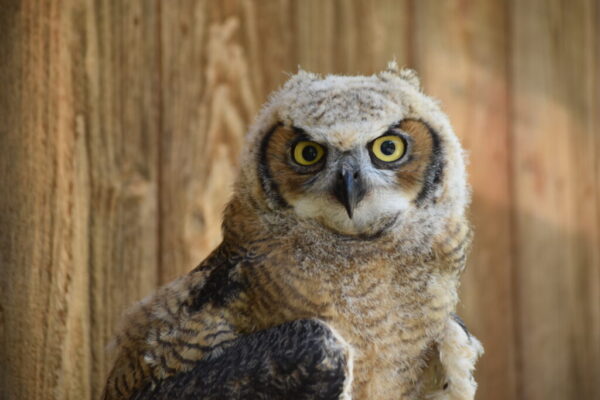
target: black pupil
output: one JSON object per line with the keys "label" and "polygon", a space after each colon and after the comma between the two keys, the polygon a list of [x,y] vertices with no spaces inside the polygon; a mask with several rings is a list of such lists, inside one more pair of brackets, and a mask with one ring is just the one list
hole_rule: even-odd
{"label": "black pupil", "polygon": [[302,150],[302,155],[305,160],[309,162],[313,161],[317,158],[318,152],[315,146],[309,145]]}
{"label": "black pupil", "polygon": [[385,140],[381,145],[381,151],[383,154],[388,156],[393,154],[396,150],[396,146],[394,142],[390,140]]}

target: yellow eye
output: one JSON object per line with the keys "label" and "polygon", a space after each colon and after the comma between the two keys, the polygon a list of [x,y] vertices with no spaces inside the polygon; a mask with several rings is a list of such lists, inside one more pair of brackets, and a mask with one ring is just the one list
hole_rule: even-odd
{"label": "yellow eye", "polygon": [[378,159],[385,162],[393,162],[398,160],[405,154],[406,148],[405,142],[401,137],[393,135],[386,135],[378,138],[373,142],[371,149],[373,155]]}
{"label": "yellow eye", "polygon": [[310,166],[315,164],[320,161],[323,157],[325,153],[324,148],[319,144],[315,142],[309,141],[298,141],[295,145],[292,151],[293,158],[295,162],[303,166]]}

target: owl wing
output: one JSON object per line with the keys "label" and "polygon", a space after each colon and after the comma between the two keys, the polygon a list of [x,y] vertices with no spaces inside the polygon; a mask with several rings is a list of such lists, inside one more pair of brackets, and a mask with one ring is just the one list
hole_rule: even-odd
{"label": "owl wing", "polygon": [[133,399],[201,398],[205,399],[230,398],[283,398],[292,393],[292,398],[340,398],[334,395],[344,387],[348,393],[351,376],[351,356],[349,346],[322,321],[308,320],[292,322],[254,333],[242,334],[236,327],[235,303],[242,301],[246,284],[240,270],[257,265],[262,260],[242,249],[232,249],[221,245],[201,265],[187,275],[162,288],[155,294],[139,303],[125,318],[125,325],[116,339],[116,360],[108,378],[104,394],[104,400]]}
{"label": "owl wing", "polygon": [[297,320],[255,333],[241,336],[217,357],[198,361],[193,369],[162,381],[153,387],[147,386],[132,398],[137,400],[198,399],[212,400],[233,398],[238,399],[349,399],[351,369],[349,347],[323,322],[316,320]]}
{"label": "owl wing", "polygon": [[103,397],[105,400],[128,399],[138,390],[148,384],[153,385],[171,376],[193,369],[197,361],[216,354],[236,339],[238,334],[227,310],[228,302],[240,294],[241,286],[235,274],[240,265],[246,262],[252,262],[251,257],[246,257],[243,251],[233,251],[222,244],[201,264],[188,274],[159,289],[156,293],[143,300],[125,315],[123,326],[115,341],[116,359],[108,378]]}

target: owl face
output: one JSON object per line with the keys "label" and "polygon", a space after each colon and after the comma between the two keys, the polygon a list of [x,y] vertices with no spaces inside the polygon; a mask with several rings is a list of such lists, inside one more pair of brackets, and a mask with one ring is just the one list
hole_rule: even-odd
{"label": "owl face", "polygon": [[272,213],[294,219],[298,223],[310,222],[342,235],[373,235],[397,228],[407,220],[433,226],[437,220],[463,211],[469,199],[462,149],[445,115],[435,102],[421,92],[413,71],[398,70],[393,64],[387,71],[371,76],[320,76],[304,72],[294,75],[267,103],[248,136],[244,167],[254,163],[255,168],[243,168],[238,185],[238,192],[248,193],[252,204],[260,206],[263,213]]}
{"label": "owl face", "polygon": [[424,122],[412,119],[405,119],[380,128],[363,132],[355,132],[351,126],[341,124],[329,130],[313,130],[309,127],[277,125],[266,138],[265,155],[265,165],[283,200],[291,206],[299,217],[314,220],[330,229],[345,234],[373,233],[391,226],[412,206],[425,196],[440,172],[441,165],[436,147],[435,137]]}

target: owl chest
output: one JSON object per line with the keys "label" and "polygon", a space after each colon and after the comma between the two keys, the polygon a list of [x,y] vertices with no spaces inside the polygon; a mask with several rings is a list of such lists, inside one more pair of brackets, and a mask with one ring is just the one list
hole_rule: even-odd
{"label": "owl chest", "polygon": [[433,342],[443,329],[445,320],[453,305],[449,295],[434,298],[426,284],[408,288],[400,283],[374,285],[367,295],[358,292],[345,294],[342,298],[337,319],[330,322],[352,346],[355,354],[354,367],[353,399],[411,399],[418,395],[418,388],[414,382],[418,382],[433,346]]}
{"label": "owl chest", "polygon": [[398,399],[398,393],[407,393],[400,398],[410,399],[415,388],[414,382],[419,378],[432,343],[454,305],[452,283],[444,281],[425,266],[416,267],[408,274],[399,274],[397,268],[376,261],[369,265],[337,275],[331,274],[305,273],[301,270],[265,269],[254,274],[250,292],[254,321],[265,328],[286,321],[304,318],[319,318],[326,321],[337,330],[354,349],[354,398]]}

